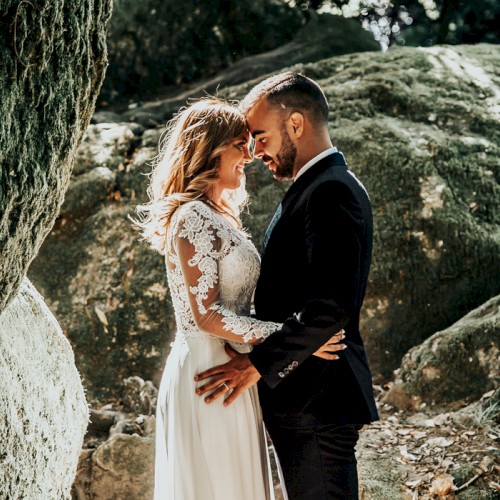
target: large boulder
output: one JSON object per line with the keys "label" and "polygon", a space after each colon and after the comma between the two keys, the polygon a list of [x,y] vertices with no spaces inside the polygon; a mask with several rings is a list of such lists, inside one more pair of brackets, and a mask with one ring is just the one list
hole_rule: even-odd
{"label": "large boulder", "polygon": [[0,312],[15,295],[29,266],[53,224],[63,200],[73,165],[72,158],[90,120],[107,65],[106,44],[106,27],[111,11],[111,0],[90,0],[71,2],[61,0],[30,2],[26,1],[2,0],[0,4],[2,15],[2,28],[0,32],[0,139]]}
{"label": "large boulder", "polygon": [[[145,374],[158,385],[165,358],[175,325],[166,283],[162,257],[140,242],[130,219],[139,195],[143,200],[147,184],[146,173],[150,168],[147,162],[155,153],[156,147],[148,147],[148,133],[144,133],[133,124],[90,125],[76,158],[74,173],[58,218],[48,239],[30,268],[30,274],[41,288],[62,322],[64,331],[76,347],[75,357],[90,398],[113,394],[121,387],[121,381],[135,373]],[[153,130],[148,132],[155,137],[150,142],[156,144],[160,133]],[[136,150],[135,145],[142,140],[142,148]]]}
{"label": "large boulder", "polygon": [[[429,48],[396,48],[385,53],[357,53],[292,67],[319,81],[331,103],[330,130],[334,143],[344,152],[351,169],[366,185],[374,206],[375,238],[373,264],[361,323],[373,372],[381,378],[390,378],[406,352],[436,332],[444,329],[500,291],[500,248],[499,89],[496,68],[500,62],[499,46],[479,45]],[[156,153],[161,127],[145,128],[133,123],[97,124],[89,129],[85,155],[80,157],[71,185],[84,185],[78,177],[95,169],[106,168],[116,176],[114,185],[95,180],[94,203],[76,214],[63,211],[30,270],[30,276],[47,298],[77,350],[77,362],[91,396],[114,390],[119,380],[136,373],[157,383],[175,328],[162,259],[139,240],[128,218],[145,198],[150,161]],[[247,185],[253,199],[243,219],[259,249],[266,225],[288,185],[275,182],[268,171],[255,162],[247,168]],[[224,95],[238,100],[256,80],[225,90]],[[118,140],[110,153],[109,136],[129,138]],[[89,178],[103,179],[101,169]],[[331,244],[342,244],[341,237]]]}
{"label": "large boulder", "polygon": [[73,499],[100,498],[110,500],[148,500],[153,498],[154,476],[154,436],[142,437],[136,434],[116,434],[94,450],[83,450],[81,456],[78,476],[73,488]]}
{"label": "large boulder", "polygon": [[417,409],[423,403],[438,405],[444,405],[454,402],[472,402],[480,399],[482,395],[500,386],[500,371],[498,361],[500,357],[500,296],[496,296],[446,329],[433,335],[420,345],[413,348],[404,356],[393,386],[386,396],[387,401],[397,406]]}
{"label": "large boulder", "polygon": [[[362,328],[373,371],[383,378],[388,379],[408,349],[420,343],[438,330],[445,328],[473,309],[500,292],[500,113],[500,80],[495,68],[500,61],[500,46],[485,45],[394,49],[384,54],[355,54],[328,59],[316,64],[299,65],[292,68],[318,81],[324,89],[330,103],[330,134],[335,145],[344,152],[351,169],[364,183],[371,197],[374,209],[374,244],[373,261],[362,318]],[[256,176],[249,172],[250,180],[256,184],[251,211],[259,212],[260,191],[265,192],[264,203],[268,207],[271,190],[275,195],[275,205],[281,195],[260,172]],[[254,82],[230,90],[230,97],[243,95]],[[254,235],[259,239],[263,228],[250,226]],[[343,244],[340,237],[331,244]]]}
{"label": "large boulder", "polygon": [[51,312],[40,295],[29,281],[25,280],[16,296],[0,315],[0,440],[1,444],[0,464],[0,481],[2,498],[39,500],[69,498],[70,493],[88,420],[89,413],[81,380],[76,369],[72,349]]}

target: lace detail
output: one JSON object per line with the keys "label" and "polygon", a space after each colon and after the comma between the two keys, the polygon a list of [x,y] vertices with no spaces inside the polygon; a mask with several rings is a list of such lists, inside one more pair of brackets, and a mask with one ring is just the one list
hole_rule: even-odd
{"label": "lace detail", "polygon": [[201,201],[192,201],[180,207],[173,216],[167,238],[167,275],[174,307],[179,337],[208,336],[222,337],[235,340],[234,335],[239,336],[243,342],[250,342],[256,339],[264,339],[281,326],[279,323],[261,321],[249,316],[252,295],[257,281],[260,269],[260,260],[258,252],[245,233],[235,228],[220,214]]}

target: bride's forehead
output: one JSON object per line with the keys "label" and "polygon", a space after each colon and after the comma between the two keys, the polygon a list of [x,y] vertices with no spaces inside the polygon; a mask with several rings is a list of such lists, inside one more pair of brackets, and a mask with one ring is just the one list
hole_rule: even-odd
{"label": "bride's forehead", "polygon": [[248,129],[244,129],[246,130],[241,134],[239,136],[235,137],[234,141],[244,140],[247,141],[250,139],[250,133]]}

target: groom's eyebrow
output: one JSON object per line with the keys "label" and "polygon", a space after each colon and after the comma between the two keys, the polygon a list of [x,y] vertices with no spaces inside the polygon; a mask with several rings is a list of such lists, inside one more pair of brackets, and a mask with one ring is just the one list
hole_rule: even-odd
{"label": "groom's eyebrow", "polygon": [[254,139],[255,139],[257,135],[263,134],[266,131],[262,130],[256,130],[251,133],[251,134]]}

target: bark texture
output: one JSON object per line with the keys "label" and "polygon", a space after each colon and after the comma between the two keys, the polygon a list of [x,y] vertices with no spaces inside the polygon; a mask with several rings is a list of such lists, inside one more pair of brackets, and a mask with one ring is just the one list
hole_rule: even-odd
{"label": "bark texture", "polygon": [[0,0],[0,11],[0,164],[0,312],[12,300],[41,244],[53,225],[69,181],[73,163],[72,158],[93,113],[96,98],[102,83],[107,63],[106,46],[106,27],[111,11],[111,0],[89,0],[74,2],[59,0],[18,1]]}

